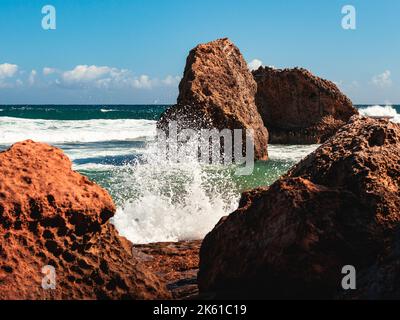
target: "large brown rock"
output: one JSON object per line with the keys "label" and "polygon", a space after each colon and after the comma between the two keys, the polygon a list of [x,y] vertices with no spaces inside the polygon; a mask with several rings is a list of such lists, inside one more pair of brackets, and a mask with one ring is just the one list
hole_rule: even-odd
{"label": "large brown rock", "polygon": [[199,251],[201,244],[201,240],[192,240],[188,241],[156,243],[134,245],[134,251],[139,261],[143,263],[147,268],[164,279],[167,284],[167,289],[171,292],[174,299],[187,299],[197,297],[198,291],[197,278],[199,259]]}
{"label": "large brown rock", "polygon": [[[243,195],[238,210],[223,219],[204,239],[200,253],[199,287],[201,292],[211,292],[220,297],[291,298],[330,298],[345,295],[341,287],[343,265],[354,265],[358,273],[363,274],[364,294],[376,283],[387,283],[400,275],[400,258],[395,265],[389,258],[376,266],[372,266],[385,257],[391,256],[397,249],[396,242],[400,218],[400,126],[384,120],[376,120],[354,116],[348,124],[340,129],[336,135],[294,167],[283,177],[268,188],[253,190]],[[391,276],[367,281],[369,275],[379,268],[382,274],[384,270],[393,270]],[[381,285],[375,296],[390,295]],[[400,285],[395,285],[399,294]]]}
{"label": "large brown rock", "polygon": [[183,77],[180,83],[177,105],[170,108],[164,113],[158,123],[158,128],[167,131],[169,121],[177,121],[179,128],[188,128],[199,129],[203,128],[230,129],[254,129],[255,159],[267,159],[268,131],[264,126],[255,104],[255,97],[257,86],[240,51],[230,40],[225,38],[199,45],[191,50],[187,59]]}
{"label": "large brown rock", "polygon": [[281,70],[268,67],[261,67],[253,72],[258,87],[256,97],[256,103],[265,125],[268,129],[270,136],[269,143],[284,144],[305,144],[322,143],[330,137],[357,112],[352,103],[337,87],[334,83],[315,76],[307,70],[299,68]]}
{"label": "large brown rock", "polygon": [[[0,155],[0,299],[142,299],[169,298],[170,295],[155,275],[144,267],[133,254],[131,243],[119,235],[108,220],[114,214],[115,208],[111,198],[107,192],[83,176],[71,169],[71,163],[61,150],[48,145],[27,140],[16,144]],[[56,286],[54,290],[42,288],[42,268],[47,265],[54,266],[56,273]]]}

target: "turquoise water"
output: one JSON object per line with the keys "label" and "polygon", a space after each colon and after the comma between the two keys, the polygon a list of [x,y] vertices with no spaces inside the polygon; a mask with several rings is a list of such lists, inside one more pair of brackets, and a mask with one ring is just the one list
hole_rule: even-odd
{"label": "turquoise water", "polygon": [[[155,136],[156,121],[168,106],[162,105],[144,105],[50,106],[0,106],[0,150],[8,147],[15,142],[27,139],[49,143],[63,149],[73,162],[73,168],[105,187],[111,194],[118,207],[117,213],[113,220],[120,233],[136,243],[202,238],[220,218],[236,209],[241,191],[259,186],[268,186],[284,173],[295,163],[314,150],[318,146],[297,146],[269,145],[270,160],[265,162],[256,162],[253,172],[250,176],[236,176],[233,168],[209,166],[202,165],[193,159],[186,160],[178,164],[167,163],[152,142]],[[400,106],[390,107],[374,107],[362,106],[365,112],[375,114],[390,113],[396,120],[400,112]]]}
{"label": "turquoise water", "polygon": [[[34,140],[47,142],[62,148],[70,157],[73,161],[75,169],[88,176],[108,189],[119,202],[118,190],[113,189],[112,178],[116,167],[132,164],[145,152],[147,143],[153,139],[155,128],[155,122],[168,106],[164,105],[114,105],[110,106],[98,105],[83,106],[75,105],[39,106],[30,105],[16,106],[9,105],[5,106],[0,106],[0,148],[4,149],[15,142],[30,138]],[[248,177],[232,177],[239,192],[260,185],[268,185],[289,168],[293,162],[288,159],[277,159],[267,162],[258,162],[255,167],[254,174]]]}

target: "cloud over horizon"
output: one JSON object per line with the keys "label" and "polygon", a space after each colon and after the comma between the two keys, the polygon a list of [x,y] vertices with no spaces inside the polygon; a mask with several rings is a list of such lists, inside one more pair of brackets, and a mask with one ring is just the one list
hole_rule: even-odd
{"label": "cloud over horizon", "polygon": [[[146,74],[136,75],[130,70],[107,66],[87,65],[77,65],[69,70],[62,70],[51,67],[44,67],[40,75],[34,68],[29,72],[20,69],[17,64],[4,63],[0,65],[0,88],[7,88],[20,87],[26,84],[32,87],[37,84],[40,76],[40,84],[46,86],[57,86],[62,88],[75,89],[86,89],[90,88],[95,89],[144,89],[148,90],[157,87],[177,87],[180,80],[179,76],[168,75],[163,79],[153,78]],[[24,81],[20,79],[13,79],[18,75],[25,77]],[[5,83],[5,79],[11,80]]]}
{"label": "cloud over horizon", "polygon": [[372,78],[372,83],[377,86],[382,88],[386,87],[390,87],[392,85],[391,72],[390,70],[385,70],[382,74],[376,75]]}

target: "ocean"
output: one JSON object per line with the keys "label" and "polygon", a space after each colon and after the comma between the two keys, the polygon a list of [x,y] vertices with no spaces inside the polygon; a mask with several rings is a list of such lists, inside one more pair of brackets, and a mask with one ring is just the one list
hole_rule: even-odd
{"label": "ocean", "polygon": [[[184,163],[177,164],[166,162],[152,142],[155,137],[157,120],[168,105],[98,105],[94,106],[62,105],[50,106],[28,105],[24,106],[0,105],[0,150],[6,149],[13,143],[27,139],[48,143],[63,149],[73,162],[73,168],[99,184],[109,191],[117,206],[117,211],[112,220],[120,233],[134,243],[142,243],[199,239],[209,232],[222,216],[234,211],[237,207],[241,192],[256,187],[269,185],[288,170],[291,166],[316,149],[318,145],[269,145],[270,161],[257,161],[251,176],[236,176],[232,167],[203,165],[193,159]],[[359,107],[362,114],[379,116],[390,115],[395,122],[400,122],[400,106],[372,106],[364,105]]]}

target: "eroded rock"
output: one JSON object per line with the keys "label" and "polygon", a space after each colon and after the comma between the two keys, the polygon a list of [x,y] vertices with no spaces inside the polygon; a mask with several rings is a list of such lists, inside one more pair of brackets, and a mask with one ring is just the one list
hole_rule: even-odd
{"label": "eroded rock", "polygon": [[[0,153],[0,299],[144,299],[169,298],[170,295],[158,278],[143,266],[133,254],[131,243],[121,236],[109,222],[115,211],[115,207],[108,193],[90,180],[71,169],[71,162],[60,149],[48,145],[27,140],[13,145],[10,149]],[[47,265],[54,267],[56,274],[55,289],[43,289],[42,282],[45,276],[42,272],[42,268]]]}
{"label": "eroded rock", "polygon": [[158,128],[168,131],[168,123],[175,120],[180,128],[200,129],[205,128],[215,128],[219,130],[228,129],[254,129],[255,159],[267,159],[268,131],[264,126],[255,104],[255,97],[257,86],[239,50],[230,40],[225,38],[199,45],[191,50],[187,59],[184,74],[179,86],[179,97],[176,105],[168,109],[162,116],[158,123]]}
{"label": "eroded rock", "polygon": [[[398,284],[386,285],[398,275],[400,262],[394,263],[390,256],[398,256],[396,242],[400,218],[400,126],[387,121],[354,116],[349,123],[340,129],[336,135],[294,167],[283,177],[268,188],[253,190],[243,195],[238,210],[223,219],[204,239],[200,253],[199,287],[201,292],[211,292],[217,297],[290,298],[331,298],[341,296],[343,292],[341,285],[343,265],[353,265],[363,277],[363,292],[358,295],[366,297],[366,292],[375,292],[375,297],[389,297],[394,285],[400,292]],[[368,278],[368,274],[376,274],[379,269],[381,277]],[[390,276],[382,276],[384,270],[392,270]]]}
{"label": "eroded rock", "polygon": [[280,144],[307,144],[322,143],[335,134],[337,130],[349,120],[351,116],[358,113],[350,101],[337,87],[333,82],[315,76],[307,70],[301,68],[287,69],[276,69],[268,67],[262,67],[252,72],[257,84],[256,103],[265,125],[268,129],[270,136],[269,143]]}

